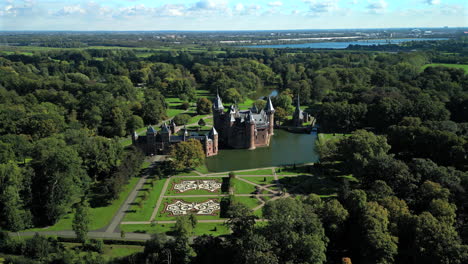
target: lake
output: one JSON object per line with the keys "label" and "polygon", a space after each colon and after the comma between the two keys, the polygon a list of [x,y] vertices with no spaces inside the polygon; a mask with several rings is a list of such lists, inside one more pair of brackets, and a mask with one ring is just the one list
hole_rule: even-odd
{"label": "lake", "polygon": [[414,38],[410,39],[383,39],[367,40],[363,40],[340,42],[318,42],[314,43],[292,44],[266,45],[261,45],[243,46],[250,48],[313,48],[334,49],[344,49],[351,45],[356,45],[369,46],[374,45],[395,44],[399,44],[404,42],[415,41],[440,40],[448,40],[448,38]]}
{"label": "lake", "polygon": [[220,172],[265,167],[314,162],[318,161],[319,157],[315,150],[315,146],[317,137],[317,133],[309,134],[298,134],[290,133],[276,128],[275,134],[272,138],[269,147],[259,148],[254,150],[240,149],[220,149],[218,155],[206,159],[206,164],[210,172]]}

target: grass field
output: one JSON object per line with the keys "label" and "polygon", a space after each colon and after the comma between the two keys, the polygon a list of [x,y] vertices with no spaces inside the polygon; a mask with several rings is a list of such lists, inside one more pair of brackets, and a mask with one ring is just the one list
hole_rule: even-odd
{"label": "grass field", "polygon": [[[140,191],[137,197],[124,217],[124,221],[148,221],[151,217],[155,206],[160,195],[164,184],[167,179],[163,179],[154,181],[154,186],[151,191],[150,186],[147,182]],[[146,200],[143,199],[143,196],[146,190],[149,190],[149,194]],[[138,204],[142,200],[142,207],[140,208]]]}
{"label": "grass field", "polygon": [[271,169],[261,169],[259,170],[253,170],[249,171],[235,172],[236,175],[272,175],[272,173],[273,173]]}
{"label": "grass field", "polygon": [[[110,245],[104,245],[103,253],[102,255],[109,260],[112,259],[116,258],[125,257],[133,254],[139,252],[143,252],[144,248],[144,246],[132,245],[122,245],[112,244]],[[74,243],[62,242],[62,244],[66,247],[64,248],[71,249],[79,248],[83,245],[80,243]]]}
{"label": "grass field", "polygon": [[[275,182],[274,177],[272,176],[263,176],[259,177],[240,177],[246,180],[250,181],[259,185],[265,185],[274,184]],[[264,181],[265,180],[267,181]]]}
{"label": "grass field", "polygon": [[243,197],[236,196],[238,197],[234,197],[234,201],[241,203],[245,205],[249,208],[252,209],[260,205],[260,201],[254,197],[253,196],[249,197],[247,197],[241,196]]}
{"label": "grass field", "polygon": [[466,74],[467,72],[468,74],[468,65],[466,64],[448,64],[438,63],[434,63],[432,64],[427,64],[423,66],[421,70],[423,70],[427,68],[428,67],[433,67],[442,66],[446,67],[455,68],[464,69]]}
{"label": "grass field", "polygon": [[238,179],[232,179],[236,195],[237,194],[250,194],[254,192],[255,192],[256,188],[252,185]]}
{"label": "grass field", "polygon": [[[213,199],[218,201],[218,202],[222,199],[219,197],[211,197],[213,198],[205,197],[196,198],[190,197],[182,197],[180,198],[165,198],[162,203],[155,220],[157,221],[160,220],[176,220],[176,216],[172,216],[167,212],[165,212],[165,207],[167,204],[171,204],[175,202],[177,200],[182,200],[185,202],[189,203],[194,202],[198,202],[198,203],[207,201]],[[200,220],[206,220],[221,219],[220,216],[220,212],[214,212],[214,214],[212,215],[197,215],[197,219]]]}
{"label": "grass field", "polygon": [[168,118],[172,118],[177,115],[182,113],[186,110],[181,109],[177,109],[169,108],[169,110],[168,108],[166,112],[168,117]]}
{"label": "grass field", "polygon": [[[90,230],[94,230],[102,228],[108,225],[120,207],[126,199],[130,192],[134,187],[140,178],[134,177],[130,179],[129,185],[127,184],[117,200],[115,200],[109,205],[105,207],[90,208],[90,220],[91,218]],[[61,219],[54,225],[47,228],[37,228],[26,230],[24,231],[53,231],[72,230],[72,222],[74,215],[73,213],[70,213]]]}
{"label": "grass field", "polygon": [[207,190],[199,189],[201,190],[191,190],[184,192],[181,193],[176,190],[172,189],[174,185],[181,182],[185,180],[215,180],[219,182],[220,183],[222,183],[222,178],[218,178],[210,177],[208,178],[171,178],[168,188],[165,195],[212,195],[210,194],[216,195],[221,194],[221,189],[216,190],[215,192],[211,192]]}
{"label": "grass field", "polygon": [[[173,228],[175,224],[156,224],[154,225],[121,225],[120,229],[126,232],[146,233],[150,234],[161,233],[165,233],[170,235]],[[207,235],[211,235],[216,236],[220,235],[229,234],[231,229],[223,223],[197,223],[197,224],[194,230],[193,235],[198,236],[206,234]]]}

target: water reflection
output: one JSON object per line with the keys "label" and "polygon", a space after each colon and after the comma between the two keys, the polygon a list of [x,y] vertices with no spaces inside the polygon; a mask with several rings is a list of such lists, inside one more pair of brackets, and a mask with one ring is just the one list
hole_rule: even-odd
{"label": "water reflection", "polygon": [[318,155],[315,150],[315,143],[317,136],[315,133],[311,134],[297,134],[291,133],[281,130],[275,130],[275,134],[269,147],[261,148],[254,150],[221,150],[217,156],[207,158],[206,163],[209,170],[213,172],[219,172],[245,169],[294,164],[298,164],[318,161]]}

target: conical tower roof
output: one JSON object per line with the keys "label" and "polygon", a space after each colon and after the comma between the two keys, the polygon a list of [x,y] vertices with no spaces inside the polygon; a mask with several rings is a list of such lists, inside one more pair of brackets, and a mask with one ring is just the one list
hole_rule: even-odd
{"label": "conical tower roof", "polygon": [[268,97],[267,102],[265,106],[265,110],[267,113],[272,112],[276,111],[275,110],[274,108],[270,97]]}
{"label": "conical tower roof", "polygon": [[216,97],[213,101],[213,109],[216,110],[223,110],[224,108],[223,104],[218,92],[217,93]]}

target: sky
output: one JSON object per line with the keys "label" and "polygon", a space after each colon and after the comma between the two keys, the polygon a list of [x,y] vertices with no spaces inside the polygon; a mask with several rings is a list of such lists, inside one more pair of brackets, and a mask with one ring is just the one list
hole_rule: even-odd
{"label": "sky", "polygon": [[468,2],[464,0],[269,0],[160,0],[139,0],[70,0],[66,1],[46,0],[0,0],[0,30],[71,30],[82,31],[105,30],[117,31],[138,30],[268,30],[373,28],[451,27],[468,27]]}

